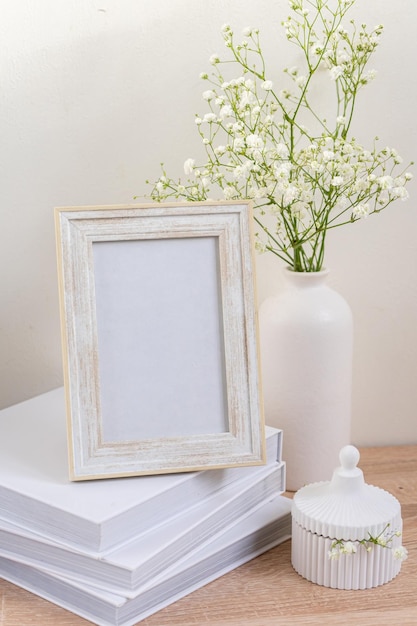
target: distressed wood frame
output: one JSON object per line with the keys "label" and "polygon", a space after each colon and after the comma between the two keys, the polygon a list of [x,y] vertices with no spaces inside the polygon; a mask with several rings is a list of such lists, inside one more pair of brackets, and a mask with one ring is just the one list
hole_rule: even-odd
{"label": "distressed wood frame", "polygon": [[[254,271],[251,203],[232,202],[215,202],[56,208],[55,213],[65,387],[66,391],[70,480],[78,480],[202,470],[212,468],[263,464],[265,460],[264,429],[260,382]],[[154,389],[149,398],[160,396],[153,378],[146,382],[147,355],[126,345],[126,337],[136,338],[139,326],[135,302],[139,305],[142,291],[150,308],[149,327],[152,327],[152,284],[147,279],[131,292],[135,296],[124,309],[123,328],[111,314],[112,306],[119,307],[118,282],[137,285],[137,269],[147,265],[135,258],[152,250],[152,259],[159,259],[161,251],[170,261],[171,247],[177,255],[179,282],[182,277],[182,269],[190,266],[188,255],[195,249],[201,258],[195,270],[196,299],[193,305],[204,317],[199,326],[219,328],[218,336],[212,335],[212,340],[220,346],[219,355],[213,347],[209,363],[182,362],[181,380],[192,379],[201,370],[197,383],[204,387],[206,379],[202,372],[214,377],[220,390],[211,395],[211,390],[203,389],[205,398],[224,407],[224,422],[216,409],[207,409],[207,400],[199,406],[199,397],[193,397],[195,416],[208,412],[196,429],[188,427],[190,394],[184,394],[173,384],[175,395],[172,402],[166,401],[161,430],[174,424],[180,430],[174,434],[155,436],[159,418],[147,416],[151,403],[143,405],[132,384],[128,385],[125,380],[138,368],[136,379],[148,384],[147,389]],[[194,340],[182,332],[182,310],[170,310],[169,317],[180,330],[179,344],[172,354],[194,349]],[[148,332],[153,362],[166,364],[164,344],[155,349]],[[213,304],[213,297],[205,296],[204,283],[213,283],[218,297],[218,309]],[[117,267],[119,254],[125,255],[134,262]],[[120,366],[114,381],[111,372],[113,358]],[[159,291],[155,295],[155,315],[161,310]],[[113,402],[123,404],[123,410],[113,412]],[[135,428],[146,429],[140,436],[131,436]],[[165,271],[158,271],[158,281],[165,281]],[[205,359],[205,352],[200,350],[195,359]],[[119,332],[125,348],[118,350]],[[204,268],[214,264],[212,277]],[[170,408],[175,406],[175,419],[170,418]],[[188,415],[188,422],[181,423],[183,413]],[[194,324],[193,314],[189,313],[190,326]],[[125,415],[133,415],[122,424]],[[116,438],[113,433],[114,429],[120,430]],[[101,328],[101,315],[106,320]]]}

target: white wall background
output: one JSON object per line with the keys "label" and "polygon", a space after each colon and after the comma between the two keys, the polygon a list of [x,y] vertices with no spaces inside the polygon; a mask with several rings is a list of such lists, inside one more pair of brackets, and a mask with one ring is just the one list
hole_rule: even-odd
{"label": "white wall background", "polygon": [[[53,217],[53,206],[129,202],[146,191],[145,179],[159,176],[159,163],[163,160],[172,175],[181,175],[183,160],[198,153],[200,146],[193,119],[196,112],[206,112],[201,93],[205,87],[198,74],[209,69],[208,58],[214,52],[224,52],[220,28],[227,21],[239,34],[246,25],[258,26],[276,69],[296,64],[295,49],[285,40],[279,23],[289,14],[286,0],[40,0],[2,0],[0,27],[0,196],[0,408],[62,385],[61,353]],[[331,284],[345,296],[354,311],[355,327],[353,441],[359,445],[417,443],[417,242],[417,182],[410,183],[411,200],[394,204],[383,214],[332,233],[328,240],[326,265],[332,269]],[[415,103],[417,98],[416,41],[417,3],[413,0],[358,0],[351,15],[369,24],[384,23],[386,32],[373,64],[379,73],[376,81],[360,95],[356,131],[359,140],[367,144],[377,133],[385,144],[396,147],[406,162],[417,157]],[[258,285],[260,301],[280,287],[280,265],[273,257],[258,258]]]}

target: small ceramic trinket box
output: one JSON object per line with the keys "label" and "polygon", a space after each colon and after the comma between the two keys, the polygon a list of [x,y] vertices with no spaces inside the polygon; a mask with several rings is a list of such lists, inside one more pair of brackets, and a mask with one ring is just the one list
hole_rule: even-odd
{"label": "small ceramic trinket box", "polygon": [[363,473],[357,466],[360,452],[353,446],[344,446],[340,453],[341,466],[335,470],[331,481],[314,483],[301,488],[294,496],[292,508],[292,565],[299,574],[308,580],[323,586],[341,589],[367,589],[381,585],[393,579],[400,572],[401,562],[406,556],[406,551],[401,544],[402,521],[400,504],[396,498],[385,490],[365,483]]}

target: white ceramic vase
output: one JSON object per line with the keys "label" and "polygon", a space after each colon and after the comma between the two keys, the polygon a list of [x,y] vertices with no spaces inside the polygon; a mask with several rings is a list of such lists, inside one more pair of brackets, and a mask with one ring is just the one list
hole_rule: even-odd
{"label": "white ceramic vase", "polygon": [[262,374],[266,424],[283,429],[283,457],[287,464],[287,489],[295,491],[306,484],[327,479],[337,464],[340,449],[350,443],[353,328],[351,310],[344,298],[326,284],[328,270],[313,273],[295,272],[286,267],[285,272],[285,287],[277,296],[266,299],[260,307],[259,316]]}

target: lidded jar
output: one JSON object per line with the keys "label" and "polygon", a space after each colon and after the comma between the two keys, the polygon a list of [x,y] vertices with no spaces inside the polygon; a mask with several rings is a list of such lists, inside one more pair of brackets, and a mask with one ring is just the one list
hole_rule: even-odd
{"label": "lidded jar", "polygon": [[372,588],[390,581],[399,573],[406,552],[401,544],[402,521],[400,503],[393,495],[382,489],[365,483],[363,473],[357,466],[360,452],[353,446],[347,445],[340,452],[340,466],[335,470],[331,481],[319,482],[302,487],[294,496],[292,507],[292,565],[297,572],[309,581],[328,587],[351,590]]}

